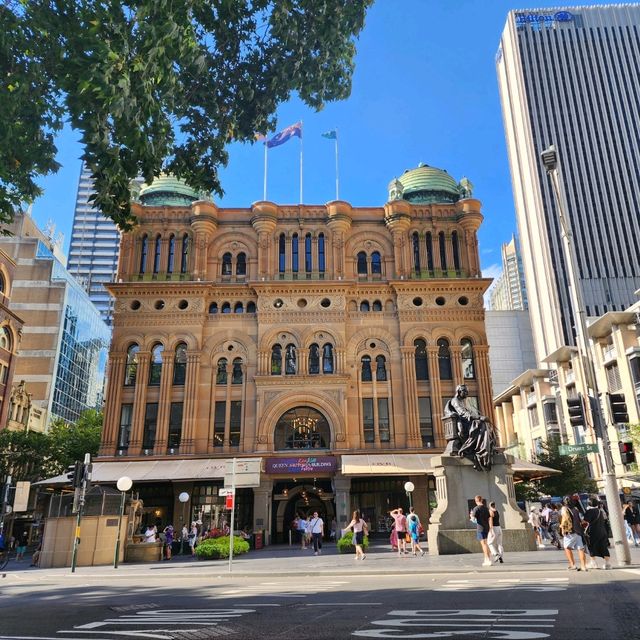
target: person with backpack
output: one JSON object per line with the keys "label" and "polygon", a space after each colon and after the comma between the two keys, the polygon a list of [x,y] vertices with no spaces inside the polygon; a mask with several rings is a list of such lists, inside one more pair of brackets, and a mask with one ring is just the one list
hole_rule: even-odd
{"label": "person with backpack", "polygon": [[419,545],[420,531],[422,526],[413,506],[411,506],[409,515],[407,517],[408,532],[411,539],[412,554],[416,557],[418,550],[422,556],[424,556],[425,552]]}
{"label": "person with backpack", "polygon": [[[563,537],[563,544],[568,562],[568,569],[587,572],[584,538],[583,540],[584,532],[578,510],[573,504],[573,500],[570,496],[566,496],[563,500],[560,516],[560,531]],[[576,566],[575,559],[573,553],[574,549],[578,551],[580,563],[580,567]]]}
{"label": "person with backpack", "polygon": [[603,569],[611,569],[609,550],[609,545],[607,523],[608,518],[597,497],[591,496],[588,500],[588,507],[583,517],[583,524],[586,525],[587,545],[595,568],[597,568],[595,561],[595,557],[601,557],[604,561]]}

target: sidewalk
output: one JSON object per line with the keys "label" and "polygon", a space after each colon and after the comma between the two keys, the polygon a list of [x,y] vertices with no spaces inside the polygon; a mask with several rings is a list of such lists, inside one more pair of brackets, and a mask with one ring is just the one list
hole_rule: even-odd
{"label": "sidewalk", "polygon": [[[440,556],[430,556],[427,552],[424,557],[409,555],[398,556],[397,552],[390,551],[390,545],[375,541],[364,561],[355,561],[353,554],[338,554],[335,544],[326,543],[320,556],[315,556],[311,550],[302,550],[296,546],[272,546],[234,558],[232,566],[232,575],[239,577],[277,577],[297,575],[340,576],[398,574],[419,574],[504,573],[511,574],[525,571],[554,572],[567,573],[565,553],[549,546],[537,551],[505,553],[504,563],[483,568],[481,553]],[[25,559],[24,563],[11,562],[5,570],[7,574],[20,573],[24,578],[63,577],[73,578],[94,577],[125,578],[171,576],[207,577],[229,575],[229,560],[204,561],[188,556],[176,556],[172,560],[152,563],[122,563],[117,570],[110,566],[77,567],[75,573],[71,573],[70,568],[43,569],[29,567],[30,559]],[[640,568],[640,548],[631,548],[631,564],[628,568]],[[615,555],[612,559],[615,571]],[[602,560],[598,558],[598,564],[602,566]]]}

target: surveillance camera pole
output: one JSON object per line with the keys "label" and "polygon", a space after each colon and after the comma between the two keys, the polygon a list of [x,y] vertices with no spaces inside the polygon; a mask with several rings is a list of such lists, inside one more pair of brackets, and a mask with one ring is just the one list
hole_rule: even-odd
{"label": "surveillance camera pole", "polygon": [[565,214],[558,176],[558,160],[556,148],[552,145],[541,153],[541,161],[551,181],[557,208],[568,271],[570,301],[576,321],[577,347],[580,361],[585,370],[587,384],[593,392],[596,402],[590,403],[590,407],[595,434],[599,444],[602,464],[604,470],[603,477],[617,563],[622,566],[630,564],[630,552],[626,536],[619,495],[611,452],[611,445],[608,434],[608,426],[602,411],[601,395],[589,346],[585,308],[583,302],[581,286],[578,279],[578,270],[570,221]]}

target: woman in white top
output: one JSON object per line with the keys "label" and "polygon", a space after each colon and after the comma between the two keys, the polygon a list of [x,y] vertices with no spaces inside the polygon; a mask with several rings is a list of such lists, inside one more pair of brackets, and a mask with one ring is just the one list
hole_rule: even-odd
{"label": "woman in white top", "polygon": [[153,525],[148,525],[144,535],[144,542],[146,543],[155,542],[156,540],[157,527]]}
{"label": "woman in white top", "polygon": [[346,529],[352,529],[353,533],[353,542],[355,546],[355,560],[361,559],[364,560],[366,556],[365,555],[362,546],[364,541],[364,537],[368,532],[368,528],[365,520],[361,518],[359,510],[355,510],[352,517],[352,521],[347,525]]}

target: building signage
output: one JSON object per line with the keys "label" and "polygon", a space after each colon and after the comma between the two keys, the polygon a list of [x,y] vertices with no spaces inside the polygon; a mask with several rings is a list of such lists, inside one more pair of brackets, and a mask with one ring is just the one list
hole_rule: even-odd
{"label": "building signage", "polygon": [[291,474],[306,473],[329,472],[335,472],[337,467],[336,458],[331,456],[319,456],[315,457],[276,458],[266,458],[266,473],[284,473]]}
{"label": "building signage", "polygon": [[559,22],[568,22],[573,21],[574,17],[573,14],[567,11],[559,11],[552,13],[517,13],[515,16],[515,21],[517,26],[523,26],[530,23],[539,24],[553,24]]}
{"label": "building signage", "polygon": [[598,453],[599,449],[597,444],[576,444],[572,445],[559,445],[559,455],[563,456],[578,455],[584,455],[590,453]]}

